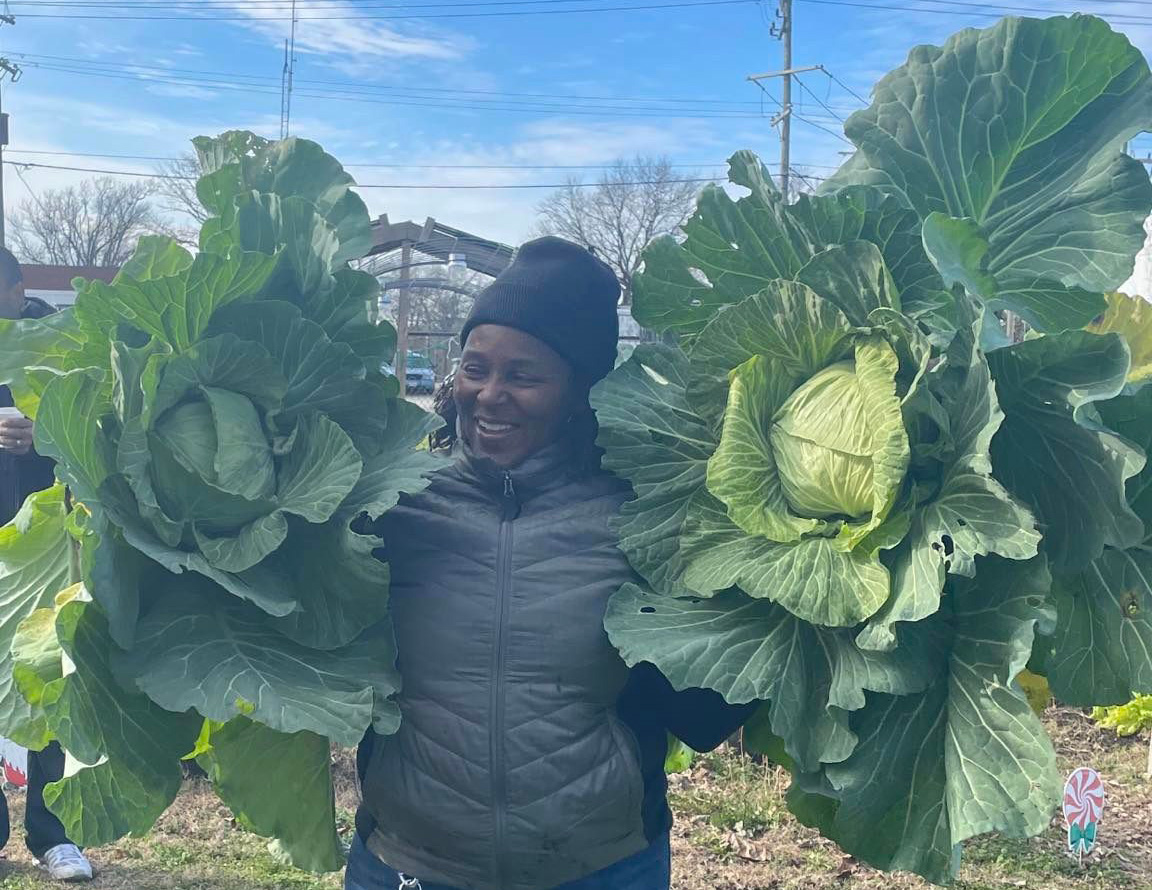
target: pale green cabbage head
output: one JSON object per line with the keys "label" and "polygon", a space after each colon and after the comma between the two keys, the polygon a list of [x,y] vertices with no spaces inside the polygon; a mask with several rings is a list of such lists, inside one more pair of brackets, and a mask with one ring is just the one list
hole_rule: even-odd
{"label": "pale green cabbage head", "polygon": [[769,437],[784,494],[793,512],[799,516],[818,519],[837,517],[864,519],[871,513],[874,505],[873,482],[874,456],[884,446],[868,416],[867,405],[853,360],[834,364],[815,375],[793,392],[777,412],[770,427]]}

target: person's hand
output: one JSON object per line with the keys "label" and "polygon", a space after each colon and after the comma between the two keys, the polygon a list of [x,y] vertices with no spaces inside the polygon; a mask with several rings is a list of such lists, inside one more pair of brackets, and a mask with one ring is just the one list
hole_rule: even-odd
{"label": "person's hand", "polygon": [[19,456],[26,455],[32,449],[34,426],[33,422],[23,417],[2,417],[0,421],[0,448],[3,452]]}

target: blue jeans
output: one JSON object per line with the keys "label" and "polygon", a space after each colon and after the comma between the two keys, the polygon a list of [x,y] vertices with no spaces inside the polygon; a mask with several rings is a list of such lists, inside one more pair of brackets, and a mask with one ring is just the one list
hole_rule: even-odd
{"label": "blue jeans", "polygon": [[[646,849],[588,876],[558,886],[554,890],[670,890],[670,842],[668,834],[656,840]],[[382,862],[368,850],[358,834],[350,851],[345,878],[344,890],[398,890],[401,886],[408,890],[456,890],[444,885],[424,882],[403,884],[400,874]]]}

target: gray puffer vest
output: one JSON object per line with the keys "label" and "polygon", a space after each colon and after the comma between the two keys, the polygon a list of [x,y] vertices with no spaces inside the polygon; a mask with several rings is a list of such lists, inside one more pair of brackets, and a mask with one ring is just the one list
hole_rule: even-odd
{"label": "gray puffer vest", "polygon": [[363,772],[364,807],[373,818],[368,848],[395,869],[428,881],[471,890],[544,890],[597,871],[647,847],[642,814],[645,790],[636,735],[619,717],[616,706],[630,674],[601,626],[608,598],[633,575],[608,525],[629,491],[608,473],[576,475],[564,450],[554,446],[509,473],[466,454],[435,477],[427,491],[403,501],[379,523],[392,573],[391,600],[404,687],[398,698],[403,720],[398,734],[375,742]]}

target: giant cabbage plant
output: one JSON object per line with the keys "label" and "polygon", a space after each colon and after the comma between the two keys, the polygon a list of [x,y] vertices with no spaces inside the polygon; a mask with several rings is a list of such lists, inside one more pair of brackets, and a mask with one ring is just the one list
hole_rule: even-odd
{"label": "giant cabbage plant", "polygon": [[369,727],[386,734],[397,727],[395,652],[387,615],[388,568],[373,557],[374,540],[353,530],[358,516],[377,516],[423,483],[432,458],[418,445],[432,426],[426,413],[399,398],[396,382],[379,371],[395,345],[392,328],[368,320],[376,279],[348,265],[371,247],[370,219],[349,175],[314,143],[296,139],[274,142],[235,132],[194,141],[205,174],[196,190],[209,214],[195,255],[168,238],[145,238],[113,283],[80,282],[75,307],[48,319],[0,324],[0,378],[12,384],[19,405],[36,419],[37,449],[57,461],[60,486],[32,497],[13,526],[0,530],[0,646],[8,662],[0,668],[0,732],[38,748],[56,738],[76,762],[77,770],[45,793],[73,839],[92,846],[148,830],[180,789],[182,758],[199,757],[240,821],[279,843],[297,865],[321,871],[341,864],[329,767],[331,742],[354,746]]}
{"label": "giant cabbage plant", "polygon": [[[1152,203],[1152,185],[1141,165],[1122,154],[1127,139],[1152,126],[1152,85],[1144,56],[1099,19],[1076,16],[1040,20],[1011,18],[985,30],[963,30],[941,47],[921,47],[874,88],[872,106],[848,119],[845,131],[858,150],[818,194],[785,203],[755,156],[742,151],[730,161],[731,188],[708,187],[680,237],[655,241],[634,284],[635,318],[679,344],[642,346],[593,393],[607,465],[631,482],[636,493],[617,522],[623,548],[643,581],[620,589],[606,615],[607,632],[628,662],[654,662],[677,688],[710,687],[734,703],[765,701],[747,739],[788,763],[795,776],[788,802],[797,815],[867,862],[947,882],[957,870],[963,840],[988,831],[1034,836],[1049,825],[1061,788],[1052,745],[1016,679],[1029,663],[1063,700],[1100,705],[1152,689],[1146,449],[1152,444],[1152,390],[1144,389],[1152,331],[1147,312],[1111,294],[1130,273]],[[1005,310],[1026,319],[1033,335],[1018,344],[1006,339],[995,315]]]}

